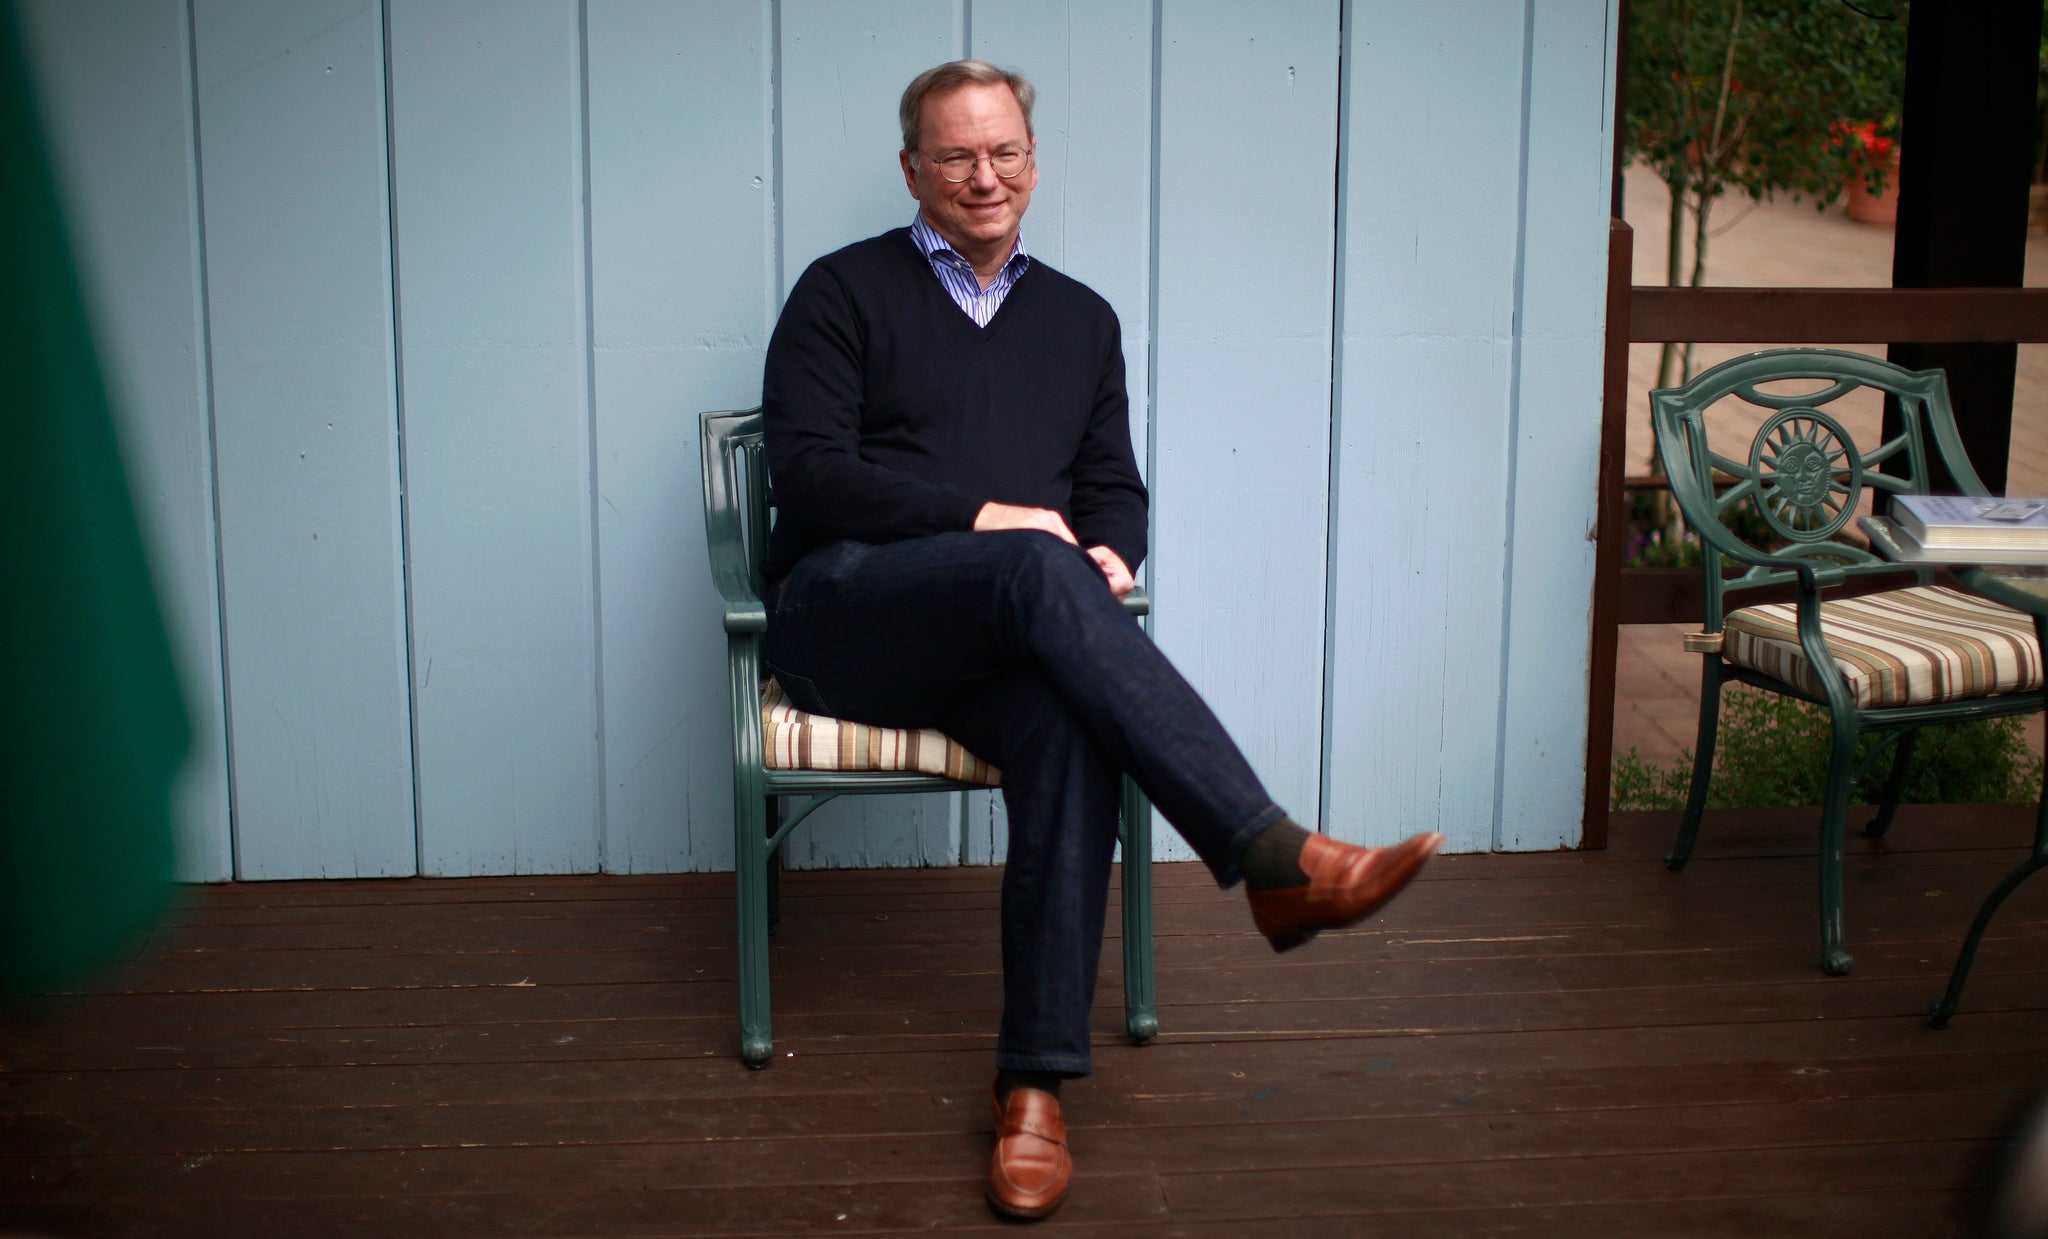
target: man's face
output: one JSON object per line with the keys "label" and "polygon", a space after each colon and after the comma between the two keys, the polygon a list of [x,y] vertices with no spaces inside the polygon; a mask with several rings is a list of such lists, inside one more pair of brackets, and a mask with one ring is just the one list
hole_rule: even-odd
{"label": "man's face", "polygon": [[1035,159],[1011,180],[996,176],[987,158],[976,160],[974,174],[959,184],[946,181],[932,160],[958,153],[985,157],[1004,147],[1027,149],[1032,145],[1020,106],[1007,85],[972,83],[924,100],[920,128],[920,153],[902,152],[900,158],[907,186],[933,228],[969,261],[976,264],[1008,258],[1038,177]]}

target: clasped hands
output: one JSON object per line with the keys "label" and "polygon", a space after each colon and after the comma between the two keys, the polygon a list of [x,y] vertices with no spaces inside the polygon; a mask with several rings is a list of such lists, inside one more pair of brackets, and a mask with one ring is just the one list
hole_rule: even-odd
{"label": "clasped hands", "polygon": [[[991,501],[984,504],[975,517],[972,528],[977,532],[998,530],[1027,529],[1049,533],[1074,546],[1081,545],[1059,512],[1048,509],[1007,504]],[[1104,544],[1085,549],[1097,565],[1114,595],[1120,599],[1130,593],[1135,583],[1128,566],[1114,550]]]}

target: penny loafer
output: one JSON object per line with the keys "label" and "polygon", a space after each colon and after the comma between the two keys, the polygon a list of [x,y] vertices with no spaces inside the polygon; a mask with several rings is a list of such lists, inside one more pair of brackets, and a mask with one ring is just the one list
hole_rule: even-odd
{"label": "penny loafer", "polygon": [[1051,1214],[1063,1201],[1071,1184],[1073,1169],[1059,1097],[1042,1089],[1021,1086],[1012,1090],[1006,1102],[995,1100],[996,1142],[990,1165],[987,1197],[999,1213],[1018,1218],[1039,1218]]}
{"label": "penny loafer", "polygon": [[1443,835],[1425,831],[1387,848],[1367,848],[1339,842],[1320,834],[1310,834],[1304,842],[1297,864],[1309,878],[1305,886],[1249,891],[1249,901],[1256,926],[1278,953],[1303,945],[1319,931],[1349,926],[1377,912],[1411,881],[1443,842]]}

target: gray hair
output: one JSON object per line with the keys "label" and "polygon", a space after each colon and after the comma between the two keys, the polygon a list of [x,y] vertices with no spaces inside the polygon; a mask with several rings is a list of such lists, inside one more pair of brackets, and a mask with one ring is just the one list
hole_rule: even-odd
{"label": "gray hair", "polygon": [[919,145],[922,105],[928,97],[972,84],[1007,85],[1018,103],[1026,125],[1027,136],[1036,137],[1031,123],[1036,90],[1027,78],[1013,70],[1000,69],[986,62],[968,59],[943,64],[923,72],[911,82],[902,95],[898,109],[904,151],[916,151]]}

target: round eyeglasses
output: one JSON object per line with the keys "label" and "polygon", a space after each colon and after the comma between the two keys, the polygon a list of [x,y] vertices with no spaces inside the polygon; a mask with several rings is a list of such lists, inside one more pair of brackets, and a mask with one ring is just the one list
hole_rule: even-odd
{"label": "round eyeglasses", "polygon": [[[941,158],[934,158],[919,150],[919,157],[938,170],[943,179],[951,183],[963,183],[973,178],[982,157],[961,152],[950,154]],[[1003,179],[1012,179],[1021,173],[1032,159],[1032,149],[1005,147],[993,152],[985,157],[996,176]]]}

